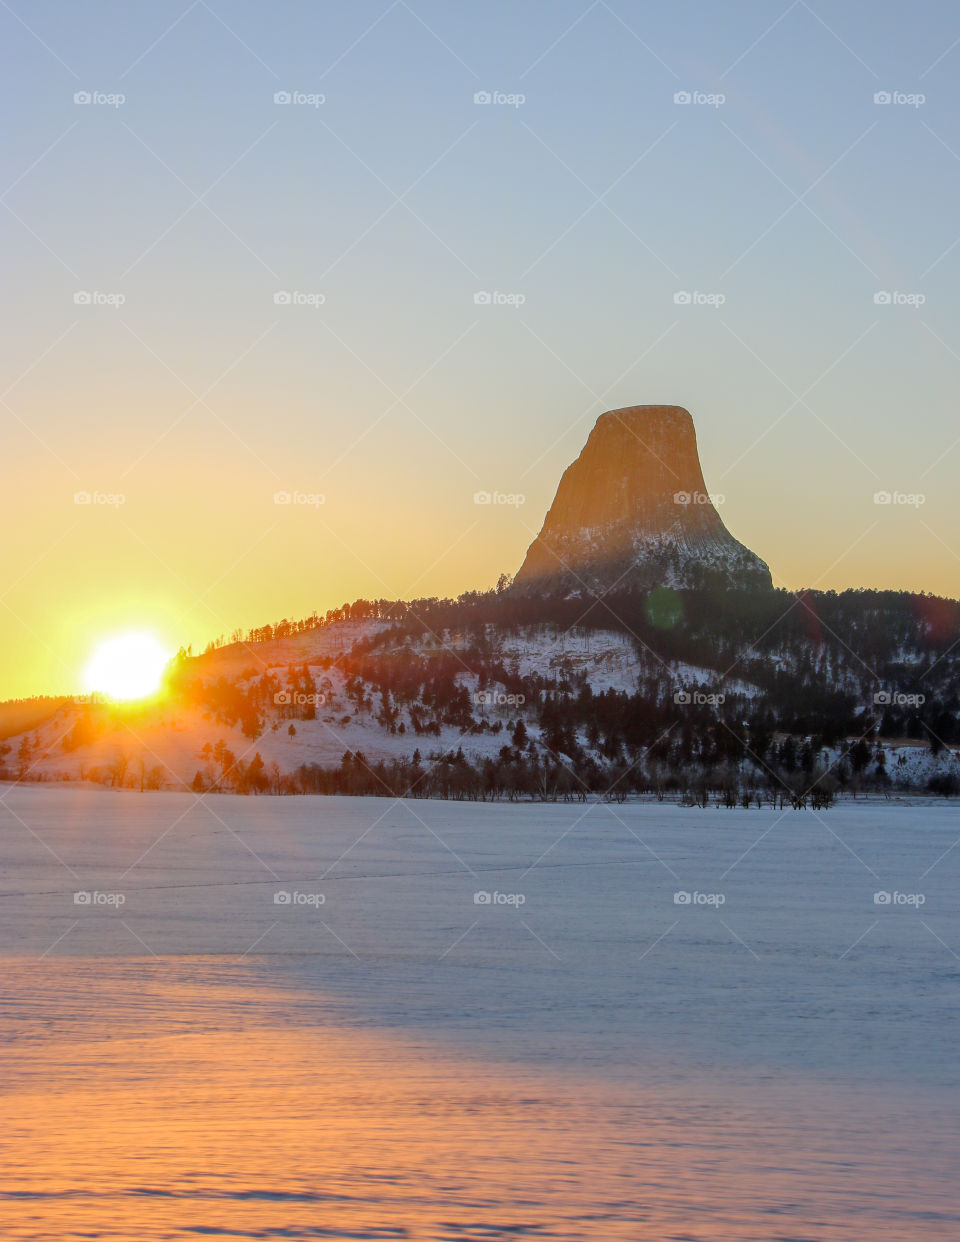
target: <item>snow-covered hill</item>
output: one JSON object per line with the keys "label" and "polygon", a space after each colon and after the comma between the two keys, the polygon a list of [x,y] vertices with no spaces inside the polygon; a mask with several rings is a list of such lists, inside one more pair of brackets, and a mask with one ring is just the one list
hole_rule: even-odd
{"label": "snow-covered hill", "polygon": [[[231,785],[237,771],[256,761],[263,791],[281,791],[284,779],[305,766],[337,767],[347,752],[361,753],[369,763],[418,757],[426,765],[459,751],[472,764],[500,757],[516,743],[518,721],[532,754],[553,755],[543,718],[543,701],[581,695],[626,697],[643,692],[680,707],[699,690],[718,686],[717,672],[685,661],[665,659],[621,631],[572,629],[545,624],[472,633],[454,631],[400,637],[381,620],[339,622],[277,639],[231,644],[189,661],[190,694],[175,693],[141,704],[118,706],[78,699],[64,703],[41,725],[7,740],[3,766],[7,777],[29,781],[88,781],[115,787],[210,790]],[[893,787],[923,788],[934,773],[960,773],[960,758],[948,747],[935,757],[924,743],[906,741],[885,746],[884,763]],[[589,721],[568,735],[569,745],[597,764],[616,757]],[[723,680],[721,698],[747,712],[763,694],[755,683],[731,675]],[[825,748],[816,759],[828,767],[837,762],[839,750]],[[409,669],[417,669],[412,693],[397,681]],[[764,764],[749,764],[755,778],[763,778]],[[477,651],[483,649],[483,662],[478,673]]]}

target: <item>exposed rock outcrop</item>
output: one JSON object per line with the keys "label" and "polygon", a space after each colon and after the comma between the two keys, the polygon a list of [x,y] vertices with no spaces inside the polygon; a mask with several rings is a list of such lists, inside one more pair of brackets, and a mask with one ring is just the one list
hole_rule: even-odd
{"label": "exposed rock outcrop", "polygon": [[706,490],[698,454],[693,420],[686,408],[648,404],[609,411],[599,417],[579,457],[566,469],[538,538],[531,544],[513,585],[518,591],[595,594],[617,588],[770,587],[771,577],[767,565],[729,533]]}

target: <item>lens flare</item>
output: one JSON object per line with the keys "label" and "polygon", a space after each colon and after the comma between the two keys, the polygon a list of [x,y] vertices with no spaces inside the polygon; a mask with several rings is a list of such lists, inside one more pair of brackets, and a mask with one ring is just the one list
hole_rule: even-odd
{"label": "lens flare", "polygon": [[102,641],[95,651],[85,670],[84,678],[86,688],[89,692],[102,694],[114,699],[131,700],[149,696],[159,689],[164,669],[171,655],[153,635],[145,633],[128,633],[111,637]]}

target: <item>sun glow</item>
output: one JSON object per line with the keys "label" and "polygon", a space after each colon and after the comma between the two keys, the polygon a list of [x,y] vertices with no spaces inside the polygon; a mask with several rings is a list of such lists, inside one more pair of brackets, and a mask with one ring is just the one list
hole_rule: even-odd
{"label": "sun glow", "polygon": [[132,700],[152,695],[159,689],[164,669],[171,655],[152,634],[146,633],[125,633],[103,640],[97,648],[85,669],[84,678],[86,690],[120,700]]}

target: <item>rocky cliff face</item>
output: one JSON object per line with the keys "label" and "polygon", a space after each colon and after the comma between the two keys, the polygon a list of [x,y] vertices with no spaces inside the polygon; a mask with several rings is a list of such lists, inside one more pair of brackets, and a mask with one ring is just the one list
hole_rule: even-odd
{"label": "rocky cliff face", "polygon": [[680,406],[633,406],[602,414],[577,460],[566,469],[539,536],[530,546],[514,582],[517,590],[593,594],[616,588],[770,587],[771,577],[767,564],[729,534],[705,489],[691,414]]}

